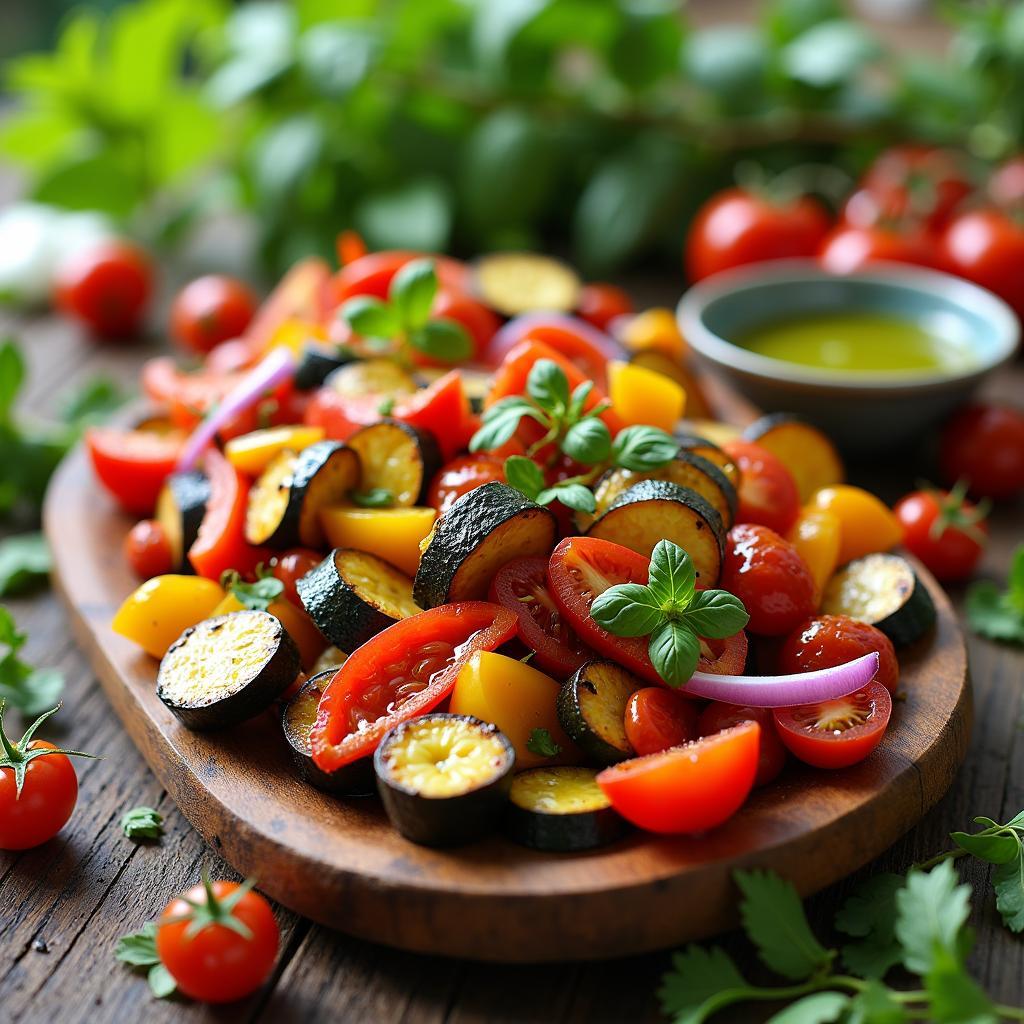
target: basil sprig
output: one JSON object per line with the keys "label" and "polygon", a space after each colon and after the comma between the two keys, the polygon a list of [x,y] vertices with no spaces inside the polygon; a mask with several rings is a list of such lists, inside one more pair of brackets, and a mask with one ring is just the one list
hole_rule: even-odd
{"label": "basil sprig", "polygon": [[736,633],[747,624],[749,616],[739,598],[723,590],[696,591],[696,572],[691,558],[682,548],[668,540],[662,540],[655,546],[651,559],[648,584],[622,584],[613,586],[597,597],[591,608],[591,618],[609,632],[622,637],[650,636],[649,655],[657,673],[671,687],[682,687],[696,671],[700,653],[700,638],[723,639]]}

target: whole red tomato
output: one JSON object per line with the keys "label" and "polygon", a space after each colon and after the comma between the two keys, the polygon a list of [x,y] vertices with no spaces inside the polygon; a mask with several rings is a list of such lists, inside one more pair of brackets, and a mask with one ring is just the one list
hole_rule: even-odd
{"label": "whole red tomato", "polygon": [[271,569],[273,576],[284,584],[284,596],[293,604],[302,609],[303,605],[296,588],[297,581],[313,569],[323,560],[320,554],[308,548],[297,547],[271,559]]}
{"label": "whole red tomato", "polygon": [[[29,760],[21,793],[17,794],[14,768],[0,768],[0,850],[25,850],[39,845],[56,835],[70,818],[77,800],[78,786],[76,773],[69,759],[62,752],[36,756]],[[44,740],[32,740],[23,751],[30,755],[34,751],[59,749]]]}
{"label": "whole red tomato", "polygon": [[814,583],[806,564],[792,545],[772,530],[762,525],[742,523],[733,527],[727,536],[725,561],[720,585],[742,601],[750,617],[747,629],[757,634],[771,636],[788,632],[813,613],[815,605]]}
{"label": "whole red tomato", "polygon": [[723,447],[740,468],[739,502],[737,516],[738,521],[766,525],[781,535],[787,533],[798,517],[800,508],[799,489],[792,474],[776,455],[756,443],[737,439],[727,442]]}
{"label": "whole red tomato", "polygon": [[65,313],[83,324],[100,338],[122,338],[137,332],[153,292],[153,268],[148,255],[135,245],[121,241],[107,241],[76,253],[63,262],[56,275],[54,296],[57,306]]}
{"label": "whole red tomato", "polygon": [[942,582],[962,581],[972,575],[987,540],[987,526],[984,520],[985,510],[964,500],[964,488],[957,487],[951,492],[924,490],[913,492],[902,499],[893,509],[903,531],[903,544],[913,554]]}
{"label": "whole red tomato", "polygon": [[900,262],[923,266],[934,266],[933,250],[934,244],[923,234],[914,228],[900,229],[881,225],[861,226],[846,224],[838,227],[826,237],[821,247],[820,260],[824,268],[831,273],[838,274],[852,273],[878,261]]}
{"label": "whole red tomato", "polygon": [[780,673],[794,673],[811,671],[840,665],[872,652],[879,654],[879,667],[875,678],[891,692],[895,692],[899,681],[899,664],[892,641],[875,627],[843,615],[820,615],[802,623],[786,637],[778,653],[777,666]]}
{"label": "whole red tomato", "polygon": [[1002,211],[994,209],[979,209],[963,214],[951,222],[941,238],[940,254],[944,264],[950,271],[990,290],[1007,302],[1020,316],[1024,317],[1024,286],[1021,269],[1024,264],[1024,227],[1019,220]]}
{"label": "whole red tomato", "polygon": [[173,554],[170,542],[163,526],[158,520],[146,519],[137,523],[126,536],[124,544],[124,552],[126,560],[139,578],[146,580],[159,575],[170,573],[173,567]]}
{"label": "whole red tomato", "polygon": [[624,721],[626,736],[637,755],[642,756],[659,752],[691,742],[699,736],[697,706],[681,694],[662,686],[643,688],[633,693],[627,704]]}
{"label": "whole red tomato", "polygon": [[[169,903],[157,923],[156,949],[162,963],[185,995],[210,1004],[232,1002],[250,994],[262,985],[273,968],[279,944],[279,931],[270,906],[262,896],[252,891],[239,892],[240,884],[230,881],[216,881],[197,885]],[[235,927],[221,922],[230,917]]]}
{"label": "whole red tomato", "polygon": [[685,254],[687,276],[693,283],[718,272],[749,263],[784,258],[813,258],[829,230],[829,218],[823,207],[813,198],[803,196],[789,202],[777,202],[743,189],[735,188],[716,194],[700,208],[687,236]]}
{"label": "whole red tomato", "polygon": [[173,336],[182,346],[204,355],[220,343],[242,336],[252,320],[257,304],[254,294],[243,282],[225,275],[208,275],[196,279],[184,286],[175,298],[172,306],[170,328]]}
{"label": "whole red tomato", "polygon": [[610,323],[618,317],[633,312],[634,306],[629,296],[621,287],[608,283],[592,283],[584,286],[581,290],[576,313],[603,331],[607,331]]}
{"label": "whole red tomato", "polygon": [[961,408],[946,424],[941,434],[940,463],[943,476],[947,484],[954,485],[960,480],[967,480],[971,494],[997,499],[1010,498],[1024,489],[1024,412],[1007,406],[991,404],[969,404]]}

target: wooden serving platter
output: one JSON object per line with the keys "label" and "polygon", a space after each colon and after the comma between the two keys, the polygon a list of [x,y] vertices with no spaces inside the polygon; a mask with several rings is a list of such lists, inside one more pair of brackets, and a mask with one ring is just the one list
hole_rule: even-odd
{"label": "wooden serving platter", "polygon": [[375,798],[338,799],[321,793],[295,777],[276,716],[269,713],[232,731],[198,735],[185,730],[155,696],[156,662],[108,628],[117,605],[136,585],[121,555],[121,541],[130,524],[99,492],[81,447],[64,462],[51,485],[45,506],[45,529],[54,554],[55,582],[69,609],[75,636],[88,655],[115,710],[152,769],[193,825],[240,873],[256,876],[262,890],[300,914],[358,937],[414,951],[483,960],[517,962],[594,959],[645,952],[714,933],[735,924],[734,868],[765,867],[791,879],[802,894],[810,894],[845,876],[878,855],[921,818],[948,788],[967,750],[972,714],[965,645],[945,593],[919,565],[917,570],[939,609],[936,633],[900,656],[906,699],[894,707],[892,725],[876,754],[854,768],[832,774],[791,764],[777,782],[756,793],[728,824],[703,838],[662,838],[638,834],[602,850],[579,855],[531,852],[499,837],[448,852],[416,847],[392,830]]}

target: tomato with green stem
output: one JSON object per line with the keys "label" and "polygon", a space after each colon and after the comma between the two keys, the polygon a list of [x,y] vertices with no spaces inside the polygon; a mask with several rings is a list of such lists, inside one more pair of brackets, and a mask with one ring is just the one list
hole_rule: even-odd
{"label": "tomato with green stem", "polygon": [[960,483],[949,492],[932,489],[923,489],[907,495],[896,504],[894,512],[903,530],[903,545],[923,563],[939,581],[952,582],[969,578],[975,570],[988,538],[988,528],[985,520],[988,510],[987,503],[974,504],[966,500],[966,483]]}
{"label": "tomato with green stem", "polygon": [[771,708],[745,706],[716,701],[711,703],[701,712],[698,724],[698,735],[711,736],[745,722],[756,722],[760,728],[760,740],[758,760],[754,786],[759,787],[774,781],[784,768],[787,758],[787,751],[778,736],[774,726]]}
{"label": "tomato with green stem", "polygon": [[263,897],[252,890],[253,882],[211,881],[204,872],[202,882],[169,902],[157,921],[156,950],[161,962],[185,995],[206,1003],[227,1003],[243,998],[258,989],[270,975],[279,948],[279,930],[271,908]]}
{"label": "tomato with green stem", "polygon": [[638,757],[656,753],[691,742],[699,736],[697,705],[679,693],[662,686],[643,688],[632,694],[626,706],[624,725],[626,736]]}

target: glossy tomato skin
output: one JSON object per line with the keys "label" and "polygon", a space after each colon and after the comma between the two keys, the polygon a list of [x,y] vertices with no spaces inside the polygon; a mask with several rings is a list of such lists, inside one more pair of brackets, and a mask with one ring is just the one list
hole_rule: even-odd
{"label": "glossy tomato skin", "polygon": [[603,331],[607,331],[610,325],[616,318],[633,312],[634,308],[631,298],[624,289],[609,283],[592,283],[584,286],[581,291],[577,311],[578,315]]}
{"label": "glossy tomato skin", "polygon": [[284,584],[283,595],[293,604],[300,608],[304,607],[296,589],[296,582],[318,565],[323,559],[320,553],[307,548],[295,547],[273,558],[270,563],[272,575]]}
{"label": "glossy tomato skin", "polygon": [[901,232],[891,228],[880,226],[863,227],[847,224],[838,227],[823,241],[819,260],[826,271],[835,274],[850,274],[878,261],[905,263],[928,267],[935,267],[934,243],[922,234],[911,231]]}
{"label": "glossy tomato skin", "polygon": [[124,552],[126,560],[136,575],[144,580],[171,572],[173,568],[173,555],[170,543],[162,524],[156,520],[140,520],[126,536],[124,543]]}
{"label": "glossy tomato skin", "polygon": [[[69,759],[64,754],[55,753],[33,758],[26,767],[25,779],[21,794],[17,795],[13,769],[0,767],[0,850],[24,850],[40,845],[56,835],[70,818],[76,804],[78,791],[77,775]],[[55,748],[52,744],[42,740],[30,741],[28,749]]]}
{"label": "glossy tomato skin", "polygon": [[940,251],[944,266],[954,273],[989,289],[1009,304],[1020,316],[1024,316],[1024,289],[1021,285],[1020,268],[1024,263],[1024,229],[1006,213],[992,209],[980,209],[964,213],[951,222],[942,237]]}
{"label": "glossy tomato skin", "polygon": [[444,458],[449,459],[466,448],[479,423],[473,413],[459,373],[454,370],[441,377],[431,385],[397,401],[391,415],[395,418],[431,433],[437,440]]}
{"label": "glossy tomato skin", "polygon": [[508,563],[498,571],[491,583],[489,599],[512,612],[517,618],[518,637],[534,654],[533,664],[558,679],[566,678],[594,656],[567,622],[548,589],[546,560],[541,558],[521,558]]}
{"label": "glossy tomato skin", "polygon": [[447,511],[458,497],[488,482],[505,482],[504,460],[491,453],[470,453],[457,457],[442,467],[431,483],[428,494],[427,503],[442,513]]}
{"label": "glossy tomato skin", "polygon": [[848,767],[866,758],[881,742],[891,717],[892,703],[889,692],[880,682],[872,681],[865,687],[846,697],[822,703],[775,709],[773,714],[779,737],[792,754],[802,761],[815,767],[833,769]]}
{"label": "glossy tomato skin", "polygon": [[624,723],[627,738],[638,757],[656,753],[691,742],[699,736],[697,706],[678,693],[661,686],[643,688],[633,693],[627,704]]}
{"label": "glossy tomato skin", "polygon": [[942,431],[940,447],[940,463],[944,479],[951,486],[960,480],[967,480],[972,494],[997,499],[1010,498],[1024,490],[1024,412],[1007,406],[984,404],[971,404],[963,407],[951,417]]}
{"label": "glossy tomato skin", "polygon": [[700,714],[698,725],[698,735],[709,736],[747,721],[757,722],[761,729],[758,762],[754,786],[759,787],[774,781],[784,768],[788,754],[775,729],[772,710],[767,708],[745,706],[720,702],[712,702]]}
{"label": "glossy tomato skin", "polygon": [[875,651],[879,657],[879,666],[875,679],[892,692],[896,691],[899,681],[899,664],[892,641],[875,627],[843,615],[819,615],[802,623],[786,637],[778,653],[778,671],[783,674],[812,671],[840,665]]}
{"label": "glossy tomato skin", "polygon": [[[232,911],[233,916],[249,929],[249,938],[219,923],[207,925],[193,935],[186,935],[190,921],[171,919],[187,917],[192,909],[187,901],[204,905],[207,898],[203,885],[197,885],[169,903],[157,923],[156,948],[161,961],[185,996],[207,1003],[229,1003],[245,997],[260,987],[270,974],[276,959],[279,943],[279,931],[271,907],[261,895],[251,891],[243,895]],[[223,901],[238,888],[238,882],[216,881],[211,884],[218,900]]]}
{"label": "glossy tomato skin", "polygon": [[757,634],[771,636],[786,633],[814,612],[814,581],[806,565],[792,546],[774,531],[761,525],[742,523],[733,527],[727,536],[725,561],[720,585],[742,601],[750,617],[747,629]]}
{"label": "glossy tomato skin", "polygon": [[709,830],[725,822],[742,806],[752,788],[757,770],[760,727],[756,722],[747,722],[733,728],[679,747],[621,763],[604,770],[596,779],[618,813],[642,829],[661,834],[690,834]]}
{"label": "glossy tomato skin", "polygon": [[979,511],[969,502],[960,502],[954,515],[964,516],[971,524],[965,528],[946,521],[943,506],[952,500],[947,492],[918,491],[907,495],[897,503],[894,510],[903,530],[903,544],[913,554],[942,582],[963,581],[972,575],[982,554],[988,531],[983,520],[974,521]]}
{"label": "glossy tomato skin", "polygon": [[109,427],[92,427],[85,432],[85,444],[96,475],[105,489],[125,511],[138,515],[152,515],[158,495],[167,477],[174,471],[184,448],[186,437],[184,433],[176,430],[165,433]]}
{"label": "glossy tomato skin", "polygon": [[742,265],[767,260],[790,258],[811,258],[817,253],[830,225],[827,213],[815,199],[804,196],[791,203],[777,204],[736,187],[715,195],[700,208],[687,236],[685,255],[687,276],[692,283],[716,273]]}
{"label": "glossy tomato skin", "polygon": [[433,260],[439,281],[442,286],[466,294],[469,290],[469,272],[465,264],[451,258],[404,250],[387,250],[368,253],[348,263],[339,270],[330,283],[328,290],[331,304],[338,305],[355,296],[368,295],[386,300],[392,279],[403,266],[416,259],[429,258]]}
{"label": "glossy tomato skin", "polygon": [[222,342],[242,336],[252,320],[256,309],[256,298],[250,289],[238,279],[224,275],[207,275],[188,282],[175,297],[171,310],[171,334],[182,346],[196,353],[205,354]]}
{"label": "glossy tomato skin", "polygon": [[138,247],[124,241],[107,241],[73,254],[58,269],[55,285],[55,302],[62,311],[80,322],[101,338],[123,338],[136,332],[141,325],[153,291],[153,269],[149,256]]}
{"label": "glossy tomato skin", "polygon": [[752,442],[737,439],[726,443],[723,447],[740,468],[739,503],[736,519],[741,522],[756,523],[766,526],[783,535],[796,523],[800,510],[800,499],[798,487],[790,471],[772,452]]}

